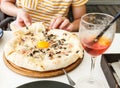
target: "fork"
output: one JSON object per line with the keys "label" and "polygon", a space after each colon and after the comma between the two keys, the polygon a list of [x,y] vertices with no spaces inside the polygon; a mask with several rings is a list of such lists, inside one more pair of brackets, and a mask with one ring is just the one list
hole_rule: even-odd
{"label": "fork", "polygon": [[65,69],[63,69],[63,71],[67,78],[70,85],[74,87],[76,84],[67,73]]}

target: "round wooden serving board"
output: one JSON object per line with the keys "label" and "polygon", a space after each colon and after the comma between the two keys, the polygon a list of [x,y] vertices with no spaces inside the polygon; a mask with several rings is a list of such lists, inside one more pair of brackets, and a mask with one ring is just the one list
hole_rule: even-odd
{"label": "round wooden serving board", "polygon": [[[13,71],[19,74],[26,76],[39,78],[43,78],[52,77],[64,74],[63,70],[61,69],[50,71],[43,72],[30,70],[28,69],[23,68],[18,66],[7,60],[4,54],[3,53],[3,58],[5,63],[7,67],[11,69]],[[78,59],[77,61],[65,68],[64,69],[68,72],[74,69],[75,68],[81,63],[82,59]]]}

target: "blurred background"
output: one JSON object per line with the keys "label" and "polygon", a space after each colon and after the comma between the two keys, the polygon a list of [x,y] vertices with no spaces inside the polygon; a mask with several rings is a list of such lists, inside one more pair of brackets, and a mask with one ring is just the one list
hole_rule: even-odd
{"label": "blurred background", "polygon": [[[87,4],[87,12],[101,12],[109,14],[113,16],[115,16],[119,11],[120,13],[120,0],[89,0],[89,2]],[[115,31],[120,33],[120,19],[118,19],[117,22],[117,31]]]}

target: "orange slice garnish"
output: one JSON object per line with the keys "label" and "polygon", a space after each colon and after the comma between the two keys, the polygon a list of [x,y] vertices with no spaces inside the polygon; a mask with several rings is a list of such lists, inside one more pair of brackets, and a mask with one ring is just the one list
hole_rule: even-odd
{"label": "orange slice garnish", "polygon": [[111,40],[105,37],[101,37],[98,42],[100,45],[107,46],[111,44]]}

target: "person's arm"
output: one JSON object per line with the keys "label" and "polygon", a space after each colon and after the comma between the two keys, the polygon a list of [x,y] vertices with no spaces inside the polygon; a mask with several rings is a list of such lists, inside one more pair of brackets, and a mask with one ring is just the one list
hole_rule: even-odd
{"label": "person's arm", "polygon": [[72,31],[78,31],[79,29],[80,22],[81,16],[85,14],[86,12],[86,6],[85,5],[78,7],[74,7],[72,8],[74,20],[69,26],[67,29],[69,30],[70,29]]}
{"label": "person's arm", "polygon": [[1,5],[1,9],[4,13],[8,15],[17,17],[14,23],[17,27],[23,27],[27,25],[27,26],[31,25],[31,20],[32,20],[30,15],[22,9],[21,8],[17,8],[15,4],[16,2],[16,0],[2,0]]}
{"label": "person's arm", "polygon": [[82,15],[86,13],[86,6],[84,5],[79,7],[73,7],[73,9],[72,7],[74,20],[71,24],[70,21],[65,17],[56,17],[56,18],[51,20],[50,27],[47,29],[51,30],[49,29],[55,29],[56,28],[65,30],[70,31],[78,31],[79,27],[80,20]]}
{"label": "person's arm", "polygon": [[17,16],[17,12],[20,11],[18,10],[20,9],[15,6],[16,0],[2,0],[1,3],[1,10],[6,14],[12,16]]}

